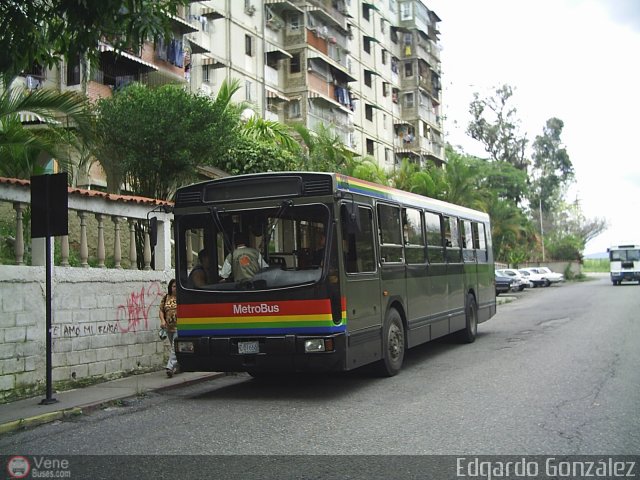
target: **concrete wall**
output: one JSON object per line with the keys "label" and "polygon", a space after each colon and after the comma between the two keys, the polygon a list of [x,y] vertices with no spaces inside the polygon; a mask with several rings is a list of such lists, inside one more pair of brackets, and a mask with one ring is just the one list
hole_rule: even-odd
{"label": "concrete wall", "polygon": [[[166,342],[161,342],[156,334],[159,328],[158,307],[171,275],[170,271],[111,270],[66,267],[55,267],[52,279],[52,349],[52,381],[70,383],[94,377],[115,377],[135,372],[161,368],[165,355]],[[46,296],[45,267],[21,266],[0,266],[0,401],[42,391],[46,377]]]}

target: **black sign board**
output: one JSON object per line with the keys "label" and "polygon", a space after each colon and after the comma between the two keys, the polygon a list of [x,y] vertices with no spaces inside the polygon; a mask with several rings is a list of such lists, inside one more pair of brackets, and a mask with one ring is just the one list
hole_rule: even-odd
{"label": "black sign board", "polygon": [[54,174],[31,176],[31,205],[32,209],[31,228],[31,238],[38,238],[68,235],[68,180],[67,173]]}

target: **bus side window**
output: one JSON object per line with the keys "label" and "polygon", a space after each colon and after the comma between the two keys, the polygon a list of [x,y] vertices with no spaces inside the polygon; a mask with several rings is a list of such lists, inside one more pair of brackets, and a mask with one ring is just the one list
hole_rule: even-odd
{"label": "bus side window", "polygon": [[404,262],[403,247],[404,242],[401,224],[400,208],[388,205],[378,204],[377,210],[378,217],[380,248],[380,254],[382,262],[390,263],[391,262]]}
{"label": "bus side window", "polygon": [[488,261],[487,254],[485,236],[484,224],[475,222],[472,223],[473,239],[473,247],[476,251],[476,257],[479,262],[485,263]]}
{"label": "bus side window", "polygon": [[423,231],[423,223],[422,214],[418,209],[405,208],[403,211],[403,229],[405,248],[405,253],[406,263],[411,264],[416,264],[425,263],[426,259],[425,252],[425,241]]}
{"label": "bus side window", "polygon": [[461,220],[462,245],[463,251],[463,260],[466,262],[474,262],[476,259],[475,251],[473,246],[473,242],[472,227],[471,222],[467,220]]}
{"label": "bus side window", "polygon": [[427,249],[428,261],[431,263],[443,263],[445,258],[444,255],[442,230],[441,227],[441,220],[440,215],[429,212],[425,212],[425,221],[427,236]]}
{"label": "bus side window", "polygon": [[455,217],[444,217],[445,236],[447,259],[448,263],[457,263],[461,262],[461,257],[459,236],[458,223],[458,219]]}
{"label": "bus side window", "polygon": [[376,271],[373,236],[373,217],[371,208],[362,207],[358,207],[357,214],[359,217],[359,231],[354,231],[349,225],[349,211],[344,204],[341,208],[341,217],[343,236],[344,241],[343,248],[345,267],[347,273],[355,273],[372,272]]}

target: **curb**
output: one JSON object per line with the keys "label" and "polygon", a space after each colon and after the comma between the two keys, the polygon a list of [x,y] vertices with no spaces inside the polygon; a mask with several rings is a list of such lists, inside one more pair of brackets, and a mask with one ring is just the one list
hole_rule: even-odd
{"label": "curb", "polygon": [[82,415],[83,411],[80,407],[74,407],[66,409],[43,414],[13,421],[0,425],[0,434],[8,433],[13,431],[31,428],[65,418]]}
{"label": "curb", "polygon": [[76,407],[72,407],[57,411],[50,412],[34,416],[11,421],[0,425],[0,435],[20,430],[24,430],[67,418],[78,416],[92,412],[113,404],[115,402],[137,397],[142,394],[148,392],[159,392],[168,391],[216,379],[226,375],[224,372],[213,372],[210,376],[206,376],[168,385],[148,389],[135,394],[128,394],[121,397],[103,401],[99,401]]}

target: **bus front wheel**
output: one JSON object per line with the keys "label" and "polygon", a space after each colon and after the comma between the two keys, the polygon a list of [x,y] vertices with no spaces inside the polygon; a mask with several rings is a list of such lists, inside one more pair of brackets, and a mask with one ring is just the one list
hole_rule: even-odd
{"label": "bus front wheel", "polygon": [[467,297],[465,305],[465,316],[466,324],[464,329],[459,332],[458,337],[464,343],[473,343],[475,340],[477,332],[478,314],[475,298],[472,294],[467,294]]}
{"label": "bus front wheel", "polygon": [[383,349],[382,354],[382,359],[379,363],[379,373],[384,376],[390,377],[396,375],[401,369],[404,357],[405,349],[405,335],[404,328],[401,317],[397,310],[393,308],[389,310],[384,322],[382,344]]}

